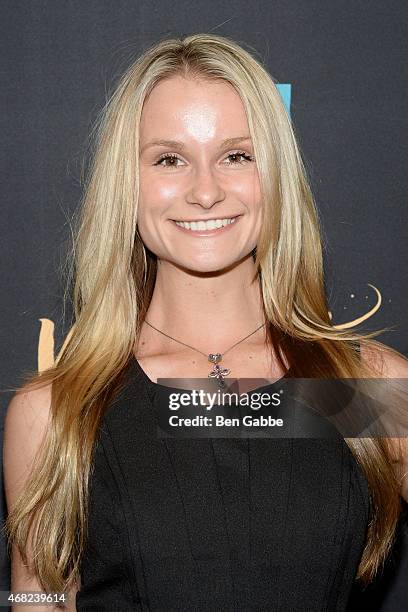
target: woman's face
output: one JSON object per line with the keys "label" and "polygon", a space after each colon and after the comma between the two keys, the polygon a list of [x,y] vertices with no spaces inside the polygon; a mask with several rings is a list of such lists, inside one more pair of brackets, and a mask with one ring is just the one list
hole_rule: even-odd
{"label": "woman's face", "polygon": [[[221,270],[237,262],[250,253],[256,245],[261,225],[261,200],[259,180],[245,110],[238,93],[226,82],[200,81],[174,77],[158,82],[143,106],[140,130],[140,193],[138,219],[138,229],[144,244],[159,258],[196,272],[212,272]],[[189,223],[182,227],[179,222]]]}

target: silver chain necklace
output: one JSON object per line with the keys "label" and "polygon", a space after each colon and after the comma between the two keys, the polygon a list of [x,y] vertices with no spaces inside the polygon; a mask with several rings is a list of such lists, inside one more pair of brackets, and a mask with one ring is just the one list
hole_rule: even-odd
{"label": "silver chain necklace", "polygon": [[231,350],[236,346],[254,334],[260,329],[266,325],[266,322],[261,325],[254,331],[228,348],[223,354],[219,353],[213,353],[207,354],[190,345],[180,341],[174,338],[153,326],[145,318],[144,322],[148,324],[152,328],[166,337],[195,351],[207,357],[208,361],[213,364],[213,368],[208,375],[209,378],[216,378],[220,387],[224,387],[225,383],[224,378],[230,374],[231,370],[220,366],[219,364],[222,360],[225,354]]}

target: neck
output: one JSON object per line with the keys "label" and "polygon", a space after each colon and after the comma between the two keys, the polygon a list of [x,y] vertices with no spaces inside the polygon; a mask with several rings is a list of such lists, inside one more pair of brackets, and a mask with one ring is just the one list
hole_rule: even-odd
{"label": "neck", "polygon": [[[233,344],[252,332],[265,321],[260,287],[252,257],[249,256],[231,268],[218,273],[194,273],[163,260],[158,261],[156,281],[151,301],[146,316],[147,321],[163,332],[206,353],[225,351]],[[146,325],[143,325],[144,342],[158,352],[166,350],[176,351],[183,350],[182,345],[176,343]],[[265,328],[261,328],[247,341],[256,342],[263,342],[265,337]]]}

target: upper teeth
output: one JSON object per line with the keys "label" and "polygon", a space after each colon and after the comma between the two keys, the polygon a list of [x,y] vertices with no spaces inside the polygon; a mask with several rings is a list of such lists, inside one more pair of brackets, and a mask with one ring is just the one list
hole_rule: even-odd
{"label": "upper teeth", "polygon": [[175,221],[176,224],[180,226],[194,231],[203,230],[209,230],[219,228],[225,226],[234,222],[236,218],[227,218],[225,219],[220,219],[205,221],[194,222],[189,222]]}

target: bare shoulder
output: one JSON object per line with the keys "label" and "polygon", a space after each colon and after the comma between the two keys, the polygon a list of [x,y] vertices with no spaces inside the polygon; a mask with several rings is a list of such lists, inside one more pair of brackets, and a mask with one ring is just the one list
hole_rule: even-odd
{"label": "bare shoulder", "polygon": [[[34,459],[39,449],[47,427],[51,397],[51,388],[34,389],[31,385],[26,385],[15,393],[8,405],[4,425],[3,466],[5,493],[8,513],[10,512],[20,494],[23,490]],[[12,591],[42,590],[36,577],[26,568],[17,548],[13,543],[11,555],[11,587]]]}
{"label": "bare shoulder", "polygon": [[6,414],[6,424],[10,432],[16,426],[34,426],[39,422],[44,426],[48,421],[50,412],[52,384],[47,384],[40,388],[36,388],[30,385],[26,385],[17,391],[13,396],[9,403]]}
{"label": "bare shoulder", "polygon": [[[361,345],[361,352],[362,358],[381,372],[381,377],[392,379],[404,379],[408,378],[408,359],[397,351],[383,344],[378,343],[375,347],[367,347],[363,342]],[[401,486],[401,495],[408,503],[408,437],[401,436],[396,438],[391,437],[387,438],[389,456],[395,466],[396,474]],[[406,388],[405,382],[403,388]]]}
{"label": "bare shoulder", "polygon": [[362,341],[361,344],[361,353],[362,359],[366,361],[366,363],[374,367],[380,373],[381,377],[390,378],[408,378],[408,358],[403,355],[394,349],[382,343],[378,342],[373,346]]}
{"label": "bare shoulder", "polygon": [[18,485],[25,478],[35,456],[44,438],[50,416],[51,394],[51,384],[41,388],[35,389],[29,386],[23,387],[15,393],[10,402],[7,409],[4,426],[4,446],[3,450],[4,464],[4,471],[7,502],[12,502],[17,493]]}
{"label": "bare shoulder", "polygon": [[[30,385],[26,385],[16,392],[8,404],[4,426],[3,462],[4,480],[7,508],[9,512],[22,491],[30,472],[35,458],[45,437],[49,423],[51,402],[52,383],[36,388]],[[13,545],[11,555],[11,587],[13,591],[43,591],[36,576],[24,565],[17,547]],[[70,612],[76,612],[75,595],[78,589],[76,585],[68,591],[69,603],[65,609]],[[35,609],[41,611],[49,611],[53,608],[36,605]],[[28,606],[19,606],[18,610],[24,611]],[[29,560],[31,561],[31,549],[27,550]]]}

